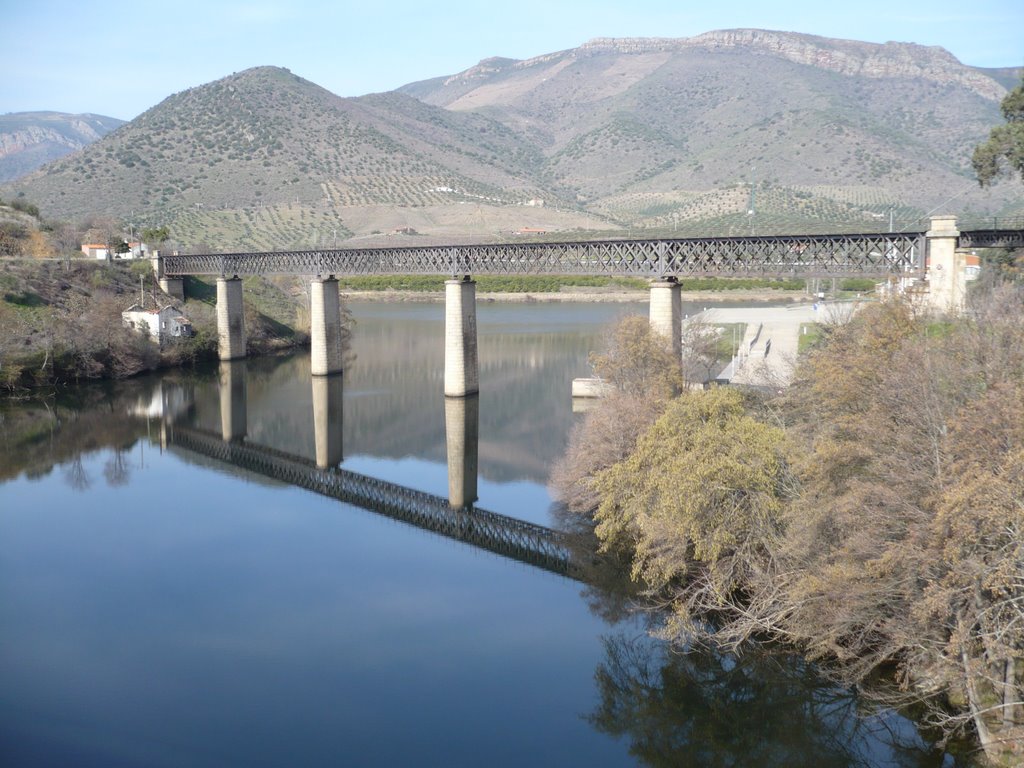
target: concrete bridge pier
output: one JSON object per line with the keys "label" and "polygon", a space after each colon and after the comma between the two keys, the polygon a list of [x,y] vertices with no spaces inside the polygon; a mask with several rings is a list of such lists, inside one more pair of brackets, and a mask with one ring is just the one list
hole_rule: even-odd
{"label": "concrete bridge pier", "polygon": [[445,419],[449,488],[449,505],[456,509],[463,509],[471,506],[478,498],[479,396],[474,395],[465,397],[445,397]]}
{"label": "concrete bridge pier", "polygon": [[222,439],[226,442],[238,442],[243,440],[247,433],[247,393],[245,361],[221,361],[219,368],[219,390]]}
{"label": "concrete bridge pier", "polygon": [[928,305],[934,312],[959,314],[965,309],[966,299],[966,254],[957,251],[958,239],[960,234],[954,215],[931,216],[929,231],[926,232],[928,296]]}
{"label": "concrete bridge pier", "polygon": [[341,309],[338,281],[332,277],[314,279],[311,284],[311,371],[314,376],[323,376],[342,372],[342,332]]}
{"label": "concrete bridge pier", "polygon": [[448,397],[462,397],[479,392],[475,290],[476,285],[468,275],[461,279],[446,280],[445,329],[445,365],[444,394]]}
{"label": "concrete bridge pier", "polygon": [[154,251],[154,255],[151,259],[151,261],[159,286],[163,292],[181,301],[184,301],[184,278],[180,277],[169,277],[165,275],[164,270],[163,258],[159,251]]}
{"label": "concrete bridge pier", "polygon": [[219,343],[219,357],[222,361],[239,359],[246,357],[246,340],[244,324],[244,311],[242,287],[242,280],[237,277],[228,278],[220,277],[217,281],[217,320]]}
{"label": "concrete bridge pier", "polygon": [[159,285],[162,291],[180,301],[184,301],[184,283],[183,278],[177,277],[165,277],[159,279]]}
{"label": "concrete bridge pier", "polygon": [[674,357],[681,360],[681,332],[682,312],[680,287],[675,277],[668,277],[650,282],[650,307],[649,312],[650,324],[652,331],[670,340]]}
{"label": "concrete bridge pier", "polygon": [[319,469],[335,468],[343,461],[343,377],[339,374],[326,376],[317,375],[312,377],[313,410],[316,465]]}

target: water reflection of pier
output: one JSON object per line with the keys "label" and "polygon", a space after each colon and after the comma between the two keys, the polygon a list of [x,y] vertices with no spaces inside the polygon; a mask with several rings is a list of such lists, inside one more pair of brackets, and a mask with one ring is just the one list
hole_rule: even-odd
{"label": "water reflection of pier", "polygon": [[475,507],[477,492],[479,402],[477,397],[445,398],[445,418],[449,479],[449,499],[339,468],[342,458],[343,376],[312,376],[316,461],[246,440],[246,376],[243,362],[224,362],[220,369],[221,434],[175,422],[166,424],[165,445],[175,447],[359,507],[471,545],[561,575],[577,578],[572,556],[562,533],[549,528]]}

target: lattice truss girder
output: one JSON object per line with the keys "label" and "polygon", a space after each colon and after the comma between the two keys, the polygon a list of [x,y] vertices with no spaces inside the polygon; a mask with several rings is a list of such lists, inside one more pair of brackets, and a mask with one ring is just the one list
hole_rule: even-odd
{"label": "lattice truss girder", "polygon": [[164,271],[170,275],[207,274],[226,276],[285,274],[336,276],[390,274],[481,275],[603,275],[653,278],[669,276],[776,276],[780,277],[881,276],[919,271],[923,263],[924,239],[920,233],[873,234],[593,241],[558,243],[521,243],[462,246],[414,247],[165,256]]}
{"label": "lattice truss girder", "polygon": [[334,469],[319,469],[306,460],[263,446],[246,443],[225,442],[217,435],[193,428],[172,427],[170,443],[202,455],[330,497],[532,565],[564,575],[572,575],[572,558],[560,532],[531,523],[478,508],[456,509],[450,506],[447,499],[349,471]]}
{"label": "lattice truss girder", "polygon": [[1024,248],[1024,230],[1000,230],[989,229],[985,230],[960,231],[958,246],[962,248]]}

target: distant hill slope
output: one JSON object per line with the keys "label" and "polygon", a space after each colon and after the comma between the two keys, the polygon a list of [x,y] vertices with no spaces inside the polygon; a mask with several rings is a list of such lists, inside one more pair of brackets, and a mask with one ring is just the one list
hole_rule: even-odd
{"label": "distant hill slope", "polygon": [[532,145],[504,126],[484,116],[454,113],[394,92],[346,100],[281,68],[259,67],[173,95],[110,136],[75,155],[55,162],[13,187],[53,216],[76,217],[99,211],[127,217],[134,211],[137,224],[167,224],[180,242],[223,248],[307,247],[375,227],[404,228],[418,223],[386,215],[397,210],[422,211],[465,204],[511,205],[550,194],[536,185],[526,170],[541,161]]}
{"label": "distant hill slope", "polygon": [[48,163],[96,141],[126,122],[115,118],[91,114],[70,114],[55,112],[23,112],[0,115],[0,183],[16,179]]}
{"label": "distant hill slope", "polygon": [[1024,215],[1024,197],[1017,182],[979,190],[969,166],[972,151],[1002,119],[998,108],[1014,69],[984,70],[965,66],[943,49],[904,43],[873,44],[762,30],[731,30],[682,39],[602,39],[525,61],[493,57],[459,74],[409,84],[394,92],[343,99],[281,68],[258,67],[177,94],[78,153],[0,188],[0,197],[23,195],[50,217],[80,218],[95,213],[117,216],[137,226],[168,225],[178,246],[224,250],[307,247],[340,244],[351,236],[365,243],[508,238],[517,229],[543,230],[543,237],[578,237],[581,229],[687,235],[864,228],[940,210],[969,215]]}
{"label": "distant hill slope", "polygon": [[1007,90],[1011,90],[1021,84],[1022,77],[1024,77],[1024,67],[1004,67],[1002,68],[974,68],[979,72],[992,79],[1004,86]]}
{"label": "distant hill slope", "polygon": [[972,150],[1001,119],[998,109],[1011,70],[982,71],[963,65],[944,49],[904,43],[873,44],[762,30],[729,30],[683,39],[597,39],[577,48],[525,60],[489,59],[459,74],[406,85],[399,90],[449,110],[486,115],[530,136],[545,151],[544,182],[620,221],[649,226],[742,215],[750,208],[752,183],[755,211],[800,219],[876,218],[895,206],[902,215],[921,215],[959,192],[955,210],[1000,211],[1020,200],[1019,190],[1008,186],[994,193],[975,189],[969,163]]}

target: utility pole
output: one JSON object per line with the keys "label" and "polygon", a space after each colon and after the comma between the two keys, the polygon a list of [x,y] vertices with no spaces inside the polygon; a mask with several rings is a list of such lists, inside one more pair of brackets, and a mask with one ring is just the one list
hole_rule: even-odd
{"label": "utility pole", "polygon": [[755,214],[755,176],[756,166],[751,167],[750,190],[747,214],[748,214],[750,226],[749,230],[752,237],[754,228],[753,218]]}

